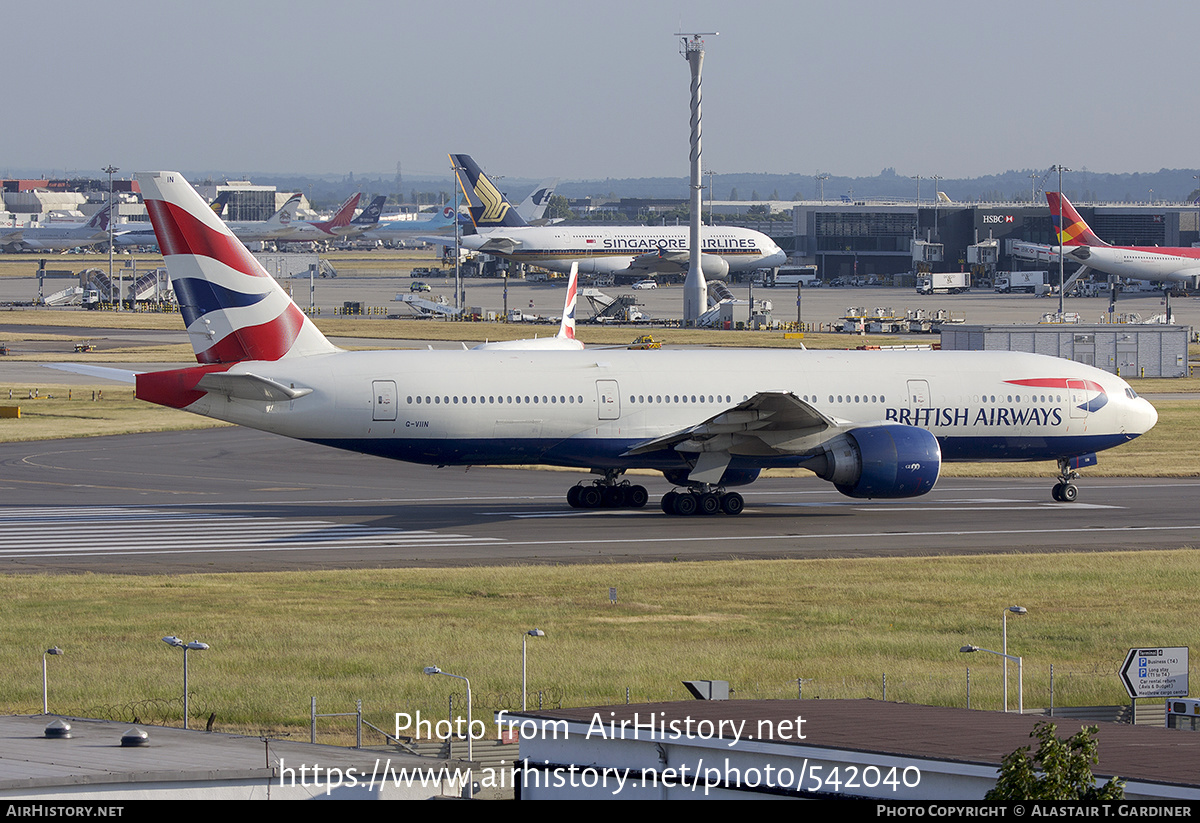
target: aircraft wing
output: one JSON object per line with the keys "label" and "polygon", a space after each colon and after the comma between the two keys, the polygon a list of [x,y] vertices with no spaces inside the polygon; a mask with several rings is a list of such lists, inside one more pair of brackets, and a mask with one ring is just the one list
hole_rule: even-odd
{"label": "aircraft wing", "polygon": [[203,376],[196,385],[198,389],[225,395],[234,398],[262,401],[274,401],[293,400],[311,393],[311,388],[295,388],[271,379],[252,374],[209,373]]}
{"label": "aircraft wing", "polygon": [[726,452],[730,454],[776,455],[795,453],[803,448],[808,448],[810,439],[840,425],[793,394],[782,392],[760,392],[749,399],[696,425],[635,445],[621,456],[630,456],[672,448],[681,452]]}
{"label": "aircraft wing", "polygon": [[687,271],[690,262],[689,251],[675,251],[673,252],[652,252],[636,256],[630,263],[628,270],[648,273],[678,273]]}

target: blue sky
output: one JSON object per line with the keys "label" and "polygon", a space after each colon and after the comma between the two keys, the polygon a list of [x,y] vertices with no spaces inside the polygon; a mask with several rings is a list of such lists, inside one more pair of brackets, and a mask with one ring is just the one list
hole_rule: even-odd
{"label": "blue sky", "polygon": [[707,41],[704,92],[704,163],[718,172],[873,174],[890,165],[901,175],[957,177],[1052,165],[1116,172],[1197,167],[1195,97],[1200,78],[1200,4],[1180,2],[854,2],[601,2],[306,2],[67,2],[5,4],[0,12],[9,103],[0,151],[0,175],[19,168],[49,173],[114,164],[125,170],[156,168],[261,172],[392,174],[400,161],[406,175],[437,173],[448,167],[447,152],[470,152],[491,172],[519,178],[598,179],[687,175],[689,75],[675,31],[720,31]]}

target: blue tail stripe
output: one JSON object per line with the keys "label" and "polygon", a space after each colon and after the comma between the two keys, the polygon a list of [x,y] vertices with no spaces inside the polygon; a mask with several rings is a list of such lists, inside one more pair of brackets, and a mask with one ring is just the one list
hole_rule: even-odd
{"label": "blue tail stripe", "polygon": [[189,326],[194,321],[205,314],[227,308],[251,306],[266,298],[268,293],[257,294],[240,292],[198,278],[182,278],[171,282],[185,322]]}

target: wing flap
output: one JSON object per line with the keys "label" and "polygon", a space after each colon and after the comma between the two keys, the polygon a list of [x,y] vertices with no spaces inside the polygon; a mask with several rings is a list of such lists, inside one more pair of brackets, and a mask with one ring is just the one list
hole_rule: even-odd
{"label": "wing flap", "polygon": [[732,454],[783,454],[794,453],[810,446],[812,437],[839,427],[838,423],[789,392],[768,391],[758,393],[747,400],[696,425],[634,445],[622,456],[634,456],[670,448],[688,453],[725,452]]}

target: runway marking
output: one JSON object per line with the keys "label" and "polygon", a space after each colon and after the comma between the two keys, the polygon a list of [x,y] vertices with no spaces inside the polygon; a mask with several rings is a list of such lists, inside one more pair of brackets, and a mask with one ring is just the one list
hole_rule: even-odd
{"label": "runway marking", "polygon": [[293,519],[269,516],[205,514],[127,507],[68,508],[14,508],[0,513],[0,559],[111,555],[157,555],[222,552],[334,550],[341,548],[389,548],[394,549],[473,545],[504,545],[501,538],[340,523],[315,519]]}

